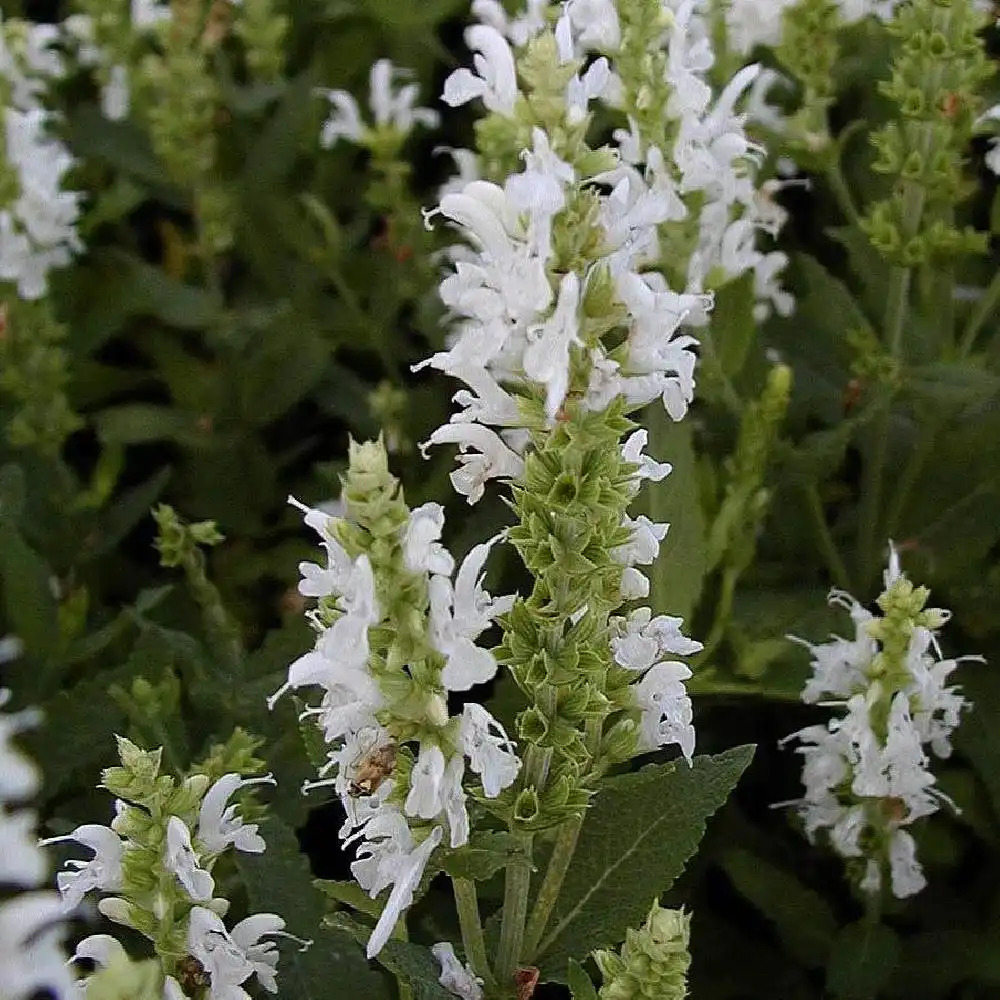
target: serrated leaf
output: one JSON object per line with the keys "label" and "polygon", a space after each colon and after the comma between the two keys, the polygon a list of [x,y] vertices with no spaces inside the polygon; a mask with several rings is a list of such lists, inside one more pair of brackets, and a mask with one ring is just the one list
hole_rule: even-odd
{"label": "serrated leaf", "polygon": [[831,944],[837,932],[837,924],[826,900],[816,892],[806,887],[791,873],[748,851],[737,848],[724,852],[721,860],[722,866],[738,891],[772,922],[790,955],[806,967],[815,968],[826,966]]}
{"label": "serrated leaf", "polygon": [[566,982],[569,987],[574,1000],[598,1000],[598,993],[590,977],[582,966],[577,961],[570,959],[568,963]]}
{"label": "serrated leaf", "polygon": [[882,924],[860,922],[845,926],[835,940],[827,969],[827,991],[838,1000],[875,1000],[883,986],[888,982],[899,959],[900,946],[898,937],[891,929]]}
{"label": "serrated leaf", "polygon": [[386,981],[370,969],[361,950],[346,932],[323,926],[324,905],[321,895],[314,886],[307,859],[301,853],[295,833],[275,817],[271,815],[261,823],[260,831],[267,845],[266,853],[258,855],[238,853],[237,864],[245,882],[251,907],[257,912],[274,912],[286,918],[289,932],[314,940],[312,946],[303,953],[290,947],[283,949],[278,974],[280,995],[301,1000],[329,1000],[334,984],[349,983],[351,1000],[390,1000],[393,994]]}
{"label": "serrated leaf", "polygon": [[649,431],[648,454],[657,461],[670,461],[673,471],[661,483],[646,483],[635,506],[656,522],[668,522],[670,528],[660,548],[659,555],[649,574],[651,583],[650,602],[656,613],[667,613],[688,619],[697,604],[703,583],[706,565],[706,528],[699,496],[691,421],[673,422],[661,406],[653,406],[644,411],[643,422]]}
{"label": "serrated leaf", "polygon": [[543,975],[550,979],[563,979],[569,958],[579,958],[600,947],[612,946],[624,939],[627,928],[639,925],[647,915],[651,900],[669,888],[696,849],[704,833],[706,821],[724,803],[753,756],[753,746],[741,746],[718,755],[696,757],[691,767],[682,761],[648,767],[636,773],[613,778],[604,783],[589,810],[560,897],[538,952]]}

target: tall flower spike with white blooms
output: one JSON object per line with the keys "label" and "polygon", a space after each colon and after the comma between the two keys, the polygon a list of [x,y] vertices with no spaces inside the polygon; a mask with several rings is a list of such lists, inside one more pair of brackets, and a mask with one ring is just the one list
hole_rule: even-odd
{"label": "tall flower spike with white blooms", "polygon": [[[380,442],[351,446],[349,469],[344,480],[345,517],[332,519],[305,508],[306,522],[320,533],[331,570],[303,563],[304,593],[321,598],[310,618],[318,634],[315,649],[290,665],[287,681],[271,701],[290,688],[317,687],[323,692],[319,702],[302,713],[318,725],[327,743],[327,761],[307,788],[331,787],[340,795],[347,817],[340,834],[347,844],[358,844],[351,872],[371,897],[390,891],[368,943],[369,956],[379,952],[413,899],[428,860],[440,842],[457,849],[468,841],[470,830],[465,787],[467,764],[480,779],[484,796],[496,799],[516,778],[521,764],[502,728],[481,705],[467,704],[460,720],[448,717],[447,693],[468,690],[493,678],[499,666],[493,654],[475,643],[480,634],[511,607],[513,598],[491,596],[483,587],[484,564],[498,537],[473,548],[455,571],[455,561],[440,540],[444,525],[444,509],[432,502],[410,511],[388,469],[386,451]],[[356,577],[357,567],[363,567],[363,586]]]}
{"label": "tall flower spike with white blooms", "polygon": [[[452,106],[480,99],[489,115],[478,130],[483,169],[496,175],[449,188],[436,212],[464,241],[451,249],[439,292],[455,323],[448,348],[423,362],[463,382],[450,421],[433,432],[425,446],[460,445],[453,485],[472,504],[485,495],[489,479],[509,480],[517,523],[506,534],[535,580],[532,596],[505,608],[503,643],[497,652],[530,704],[518,718],[519,743],[530,745],[515,785],[517,796],[508,818],[513,831],[526,834],[578,820],[589,798],[585,776],[638,753],[674,745],[690,761],[695,741],[692,707],[683,683],[691,671],[672,657],[701,649],[663,619],[650,626],[651,658],[640,666],[619,664],[604,636],[618,636],[616,612],[627,599],[648,595],[650,583],[640,568],[655,561],[668,526],[626,512],[644,480],[662,481],[671,469],[643,453],[649,435],[628,417],[654,399],[675,419],[682,419],[694,397],[697,341],[685,328],[704,320],[713,303],[706,280],[692,289],[685,288],[691,246],[698,246],[698,220],[687,206],[753,196],[748,176],[756,153],[742,134],[735,104],[744,87],[742,76],[712,106],[703,47],[678,45],[658,63],[664,88],[677,80],[678,107],[697,106],[675,151],[629,129],[618,147],[590,148],[585,139],[595,99],[621,110],[623,79],[617,60],[627,36],[645,55],[672,22],[657,15],[656,31],[636,32],[622,11],[632,0],[575,1],[547,7],[525,35],[516,37],[509,17],[487,2],[475,5],[482,23],[466,31],[476,70],[457,69],[445,83],[444,101]],[[485,770],[505,757],[504,739],[468,705],[459,731],[474,770]],[[441,643],[445,584],[431,582],[431,634]],[[475,681],[475,657],[462,653],[463,675]],[[707,163],[713,172],[695,185],[695,165]],[[675,223],[677,250],[661,236]]]}
{"label": "tall flower spike with white blooms", "polygon": [[0,107],[3,117],[5,161],[0,166],[9,198],[0,204],[0,279],[14,284],[21,299],[36,300],[47,294],[49,271],[67,265],[82,248],[76,229],[81,195],[65,189],[66,176],[74,162],[65,145],[54,134],[55,117],[44,108],[44,97],[50,84],[64,75],[62,59],[54,47],[59,33],[50,25],[33,25],[10,21],[0,24]]}
{"label": "tall flower spike with white blooms", "polygon": [[373,127],[366,124],[356,101],[350,93],[341,89],[320,89],[316,92],[326,98],[331,106],[331,112],[321,128],[320,143],[324,148],[330,148],[343,138],[361,145],[381,131],[392,130],[405,137],[415,126],[434,127],[439,121],[438,113],[430,109],[416,106],[419,93],[418,84],[408,82],[409,72],[394,66],[389,59],[380,59],[371,68],[369,79],[369,104],[373,120]]}
{"label": "tall flower spike with white blooms", "polygon": [[10,715],[2,710],[10,698],[10,691],[0,688],[0,891],[12,893],[0,903],[0,995],[6,1000],[26,1000],[43,991],[59,1000],[69,1000],[77,996],[77,987],[66,964],[63,941],[67,930],[59,898],[56,893],[41,889],[50,867],[35,835],[36,817],[24,804],[40,789],[41,781],[39,770],[11,741],[16,734],[37,724],[39,717],[32,710]]}
{"label": "tall flower spike with white blooms", "polygon": [[[54,837],[42,843],[77,842],[93,850],[93,857],[85,862],[70,859],[58,879],[64,909],[74,909],[86,894],[95,890],[105,894],[98,902],[98,910],[112,921],[125,925],[151,941],[160,994],[167,1000],[181,1000],[179,960],[186,955],[195,957],[205,970],[208,1000],[250,1000],[242,985],[255,973],[263,988],[275,993],[278,952],[263,935],[286,937],[283,920],[275,914],[254,914],[226,929],[221,918],[229,908],[229,901],[217,896],[212,867],[229,848],[258,854],[266,848],[254,824],[244,823],[230,797],[250,785],[273,782],[272,776],[244,779],[232,771],[209,777],[235,755],[246,759],[245,744],[236,733],[231,742],[217,747],[203,768],[179,783],[160,773],[160,751],[147,752],[119,737],[120,766],[104,770],[102,786],[116,795],[115,816],[109,827],[86,823],[66,836]],[[73,959],[94,961],[105,976],[137,974],[122,945],[110,935],[98,934],[80,941]]]}
{"label": "tall flower spike with white blooms", "polygon": [[798,741],[803,761],[804,798],[792,802],[811,841],[822,831],[837,854],[856,861],[850,869],[862,892],[879,895],[886,873],[892,893],[901,899],[919,891],[926,883],[908,827],[949,801],[936,787],[928,756],[946,757],[951,753],[950,736],[968,702],[946,681],[961,660],[981,660],[979,656],[942,660],[935,631],[951,617],[946,610],[926,607],[928,589],[914,586],[901,571],[898,554],[892,546],[883,591],[877,602],[882,615],[872,615],[845,592],[834,590],[829,599],[850,612],[856,631],[853,641],[835,636],[824,644],[801,643],[811,651],[813,672],[803,692],[803,701],[843,707],[844,712],[824,725],[812,725],[786,738]]}

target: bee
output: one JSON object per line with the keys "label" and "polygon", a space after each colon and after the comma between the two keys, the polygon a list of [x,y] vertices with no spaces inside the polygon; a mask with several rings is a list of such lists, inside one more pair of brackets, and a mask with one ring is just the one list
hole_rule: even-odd
{"label": "bee", "polygon": [[176,967],[175,974],[182,991],[187,997],[195,997],[205,989],[211,987],[211,978],[200,961],[193,956],[188,955],[179,960]]}
{"label": "bee", "polygon": [[349,796],[356,797],[373,794],[386,779],[394,772],[397,750],[393,742],[383,746],[373,748],[354,764],[355,776],[348,786]]}

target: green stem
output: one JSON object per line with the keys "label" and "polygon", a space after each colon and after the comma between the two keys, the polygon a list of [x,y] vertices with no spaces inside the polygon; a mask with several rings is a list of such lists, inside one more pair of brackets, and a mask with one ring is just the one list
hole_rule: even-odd
{"label": "green stem", "polygon": [[490,968],[480,916],[477,893],[475,882],[469,879],[454,877],[452,883],[461,930],[464,951],[467,959],[471,964],[474,971],[488,983],[492,980],[492,972]]}
{"label": "green stem", "polygon": [[853,227],[858,227],[860,220],[860,215],[856,207],[840,166],[838,153],[830,157],[826,170],[826,178],[838,206],[843,214]]}
{"label": "green stem", "polygon": [[533,959],[537,953],[538,947],[562,888],[563,883],[574,854],[584,819],[584,813],[567,821],[560,827],[544,878],[528,922],[524,943],[524,954],[529,961]]}
{"label": "green stem", "polygon": [[501,933],[496,964],[496,979],[503,989],[511,986],[520,963],[526,922],[532,865],[533,834],[527,833],[514,833],[515,842],[521,849],[508,865],[506,877],[502,916]]}
{"label": "green stem", "polygon": [[[857,536],[858,587],[863,590],[867,587],[881,558],[881,547],[878,542],[882,513],[882,490],[891,419],[893,393],[890,388],[880,406],[874,427],[874,443],[864,470]],[[904,358],[904,334],[907,317],[913,271],[906,267],[894,267],[891,272],[884,323],[884,342],[893,360],[898,363]],[[901,229],[904,242],[908,240],[918,231],[926,194],[917,184],[907,183],[905,191]]]}
{"label": "green stem", "polygon": [[835,584],[842,589],[851,590],[850,581],[846,566],[834,541],[825,517],[816,483],[812,482],[804,486],[803,489],[819,547],[827,567]]}
{"label": "green stem", "polygon": [[696,672],[686,685],[688,693],[693,697],[714,697],[733,696],[765,698],[772,701],[795,703],[800,702],[800,694],[796,691],[767,690],[751,684],[728,681],[717,682],[712,679],[713,671]]}
{"label": "green stem", "polygon": [[911,492],[928,458],[933,452],[938,431],[938,424],[932,424],[921,437],[917,446],[913,449],[890,502],[886,519],[886,538],[895,538],[899,520]]}
{"label": "green stem", "polygon": [[972,315],[969,319],[964,330],[958,353],[959,358],[966,358],[974,346],[977,335],[990,316],[995,314],[1000,303],[1000,269],[998,269],[991,282],[978,302]]}

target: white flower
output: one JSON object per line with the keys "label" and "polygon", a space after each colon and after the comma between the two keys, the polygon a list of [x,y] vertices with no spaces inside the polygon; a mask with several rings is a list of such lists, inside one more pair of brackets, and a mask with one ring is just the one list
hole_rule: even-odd
{"label": "white flower", "polygon": [[523,356],[524,373],[527,377],[545,386],[546,392],[546,413],[550,422],[554,420],[564,401],[569,381],[569,344],[583,344],[578,337],[580,296],[579,279],[575,273],[569,271],[561,280],[556,308],[548,320],[529,329],[529,342]]}
{"label": "white flower", "polygon": [[131,0],[131,20],[134,28],[140,30],[147,30],[170,19],[172,15],[171,8],[158,2],[158,0]]}
{"label": "white flower", "polygon": [[[12,737],[20,732],[37,724],[41,718],[36,711],[27,711],[14,714],[0,714],[0,803],[23,801],[38,792],[41,782],[40,772],[34,763],[12,744]],[[6,707],[12,694],[8,689],[0,688],[0,708]]]}
{"label": "white flower", "polygon": [[57,896],[48,892],[31,892],[18,895],[0,904],[0,995],[6,1000],[28,1000],[42,991],[47,991],[59,1000],[74,1000],[80,995],[66,963],[62,947],[65,927],[61,920],[63,909]]}
{"label": "white flower", "polygon": [[[376,128],[392,128],[404,134],[409,133],[416,124],[434,128],[440,118],[434,110],[414,106],[419,94],[418,85],[409,83],[398,85],[409,78],[408,71],[396,68],[389,59],[381,59],[372,65],[369,76],[370,106]],[[327,98],[333,110],[323,125],[320,137],[320,145],[328,149],[342,138],[361,143],[368,130],[362,119],[355,99],[348,91],[320,89],[318,93]]]}
{"label": "white flower", "polygon": [[210,1000],[249,1000],[249,994],[241,987],[246,980],[256,973],[261,985],[270,992],[276,992],[275,970],[278,956],[272,942],[260,942],[263,935],[273,935],[283,930],[285,921],[273,914],[256,914],[241,921],[229,932],[216,912],[196,905],[190,912],[187,939],[188,952],[200,962],[210,979]]}
{"label": "white flower", "polygon": [[639,749],[643,751],[653,750],[665,745],[677,744],[690,764],[694,751],[695,735],[692,706],[683,682],[691,676],[691,671],[686,665],[675,661],[668,661],[652,666],[642,679],[632,686],[636,704],[641,712]]}
{"label": "white flower", "polygon": [[508,116],[512,115],[518,94],[514,59],[509,44],[496,28],[485,25],[476,25],[466,29],[465,38],[468,47],[475,53],[473,61],[476,73],[462,67],[456,70],[446,79],[442,98],[445,103],[453,107],[481,97],[487,110],[500,113]]}
{"label": "white flower", "polygon": [[643,452],[648,442],[648,430],[640,429],[631,434],[621,448],[622,459],[639,467],[635,475],[636,480],[648,479],[653,482],[660,482],[672,472],[672,466],[668,463],[658,463]]}
{"label": "white flower", "polygon": [[71,859],[66,862],[65,870],[57,874],[57,884],[66,910],[74,909],[82,900],[85,894],[94,888],[109,892],[119,891],[123,886],[122,877],[122,863],[124,852],[124,845],[118,834],[108,827],[94,824],[83,824],[69,834],[40,841],[42,846],[67,841],[75,841],[92,850],[95,856],[88,862]]}
{"label": "white flower", "polygon": [[39,848],[36,832],[36,817],[34,813],[23,809],[11,813],[0,804],[0,885],[29,887],[39,885],[45,877],[48,869],[47,859]]}
{"label": "white flower", "polygon": [[109,72],[108,82],[102,87],[100,95],[102,114],[111,121],[121,121],[127,118],[130,110],[131,90],[127,67],[121,64],[112,66]]}
{"label": "white flower", "polygon": [[[448,443],[458,444],[460,452],[457,459],[461,467],[449,475],[455,491],[465,496],[471,505],[483,497],[485,482],[491,478],[514,479],[523,473],[523,459],[506,445],[500,436],[488,428],[478,424],[468,423],[455,424],[451,423],[436,429],[426,443],[420,446],[422,451],[433,445]],[[470,453],[470,447],[478,450]]]}
{"label": "white flower", "polygon": [[614,0],[571,0],[565,7],[573,28],[577,44],[584,48],[609,53],[616,53],[621,43],[620,27]]}
{"label": "white flower", "polygon": [[178,817],[171,815],[168,820],[164,859],[164,865],[167,870],[173,872],[192,900],[205,901],[211,899],[214,891],[214,880],[209,872],[199,867],[199,859],[192,845],[190,831],[184,821]]}
{"label": "white flower", "polygon": [[684,619],[662,615],[653,618],[651,609],[643,607],[633,611],[627,619],[613,619],[611,625],[619,633],[610,640],[610,646],[616,663],[620,666],[638,672],[644,672],[663,656],[670,654],[688,656],[703,650],[702,644],[683,635],[681,629]]}
{"label": "white flower", "polygon": [[516,17],[509,17],[499,0],[473,0],[471,8],[472,15],[485,25],[492,27],[506,37],[517,47],[521,47],[544,30],[547,25],[546,12],[549,6],[549,0],[527,0],[523,13]]}
{"label": "white flower", "polygon": [[632,537],[628,544],[613,549],[611,554],[615,560],[627,567],[652,564],[658,556],[660,544],[666,536],[670,524],[653,522],[644,514],[633,520],[626,515],[622,525],[631,529]]}
{"label": "white flower", "polygon": [[259,783],[276,784],[271,774],[261,777],[246,779],[235,773],[227,773],[219,778],[206,793],[200,807],[197,837],[204,849],[211,854],[221,853],[231,845],[237,850],[250,853],[262,853],[266,848],[265,842],[258,832],[258,824],[245,824],[237,814],[237,805],[226,805],[232,795],[242,788]]}
{"label": "white flower", "polygon": [[394,807],[380,801],[365,821],[362,833],[365,839],[358,851],[357,860],[352,863],[351,870],[360,885],[373,898],[389,886],[393,888],[367,946],[368,958],[374,957],[382,948],[391,934],[401,914],[412,902],[414,893],[430,855],[443,838],[443,827],[435,826],[421,843],[417,844],[403,815]]}
{"label": "white flower", "polygon": [[471,965],[463,966],[455,954],[453,946],[445,941],[431,946],[431,952],[442,967],[438,982],[448,991],[464,1000],[483,1000],[482,980],[474,975]]}
{"label": "white flower", "polygon": [[893,894],[898,898],[907,898],[922,890],[926,885],[926,879],[923,875],[921,866],[916,857],[916,844],[912,836],[906,830],[898,829],[893,832],[889,847],[890,875]]}
{"label": "white flower", "polygon": [[409,571],[450,575],[454,568],[454,559],[439,541],[441,536],[444,524],[444,509],[440,503],[429,502],[411,511],[409,520],[403,531],[404,564]]}
{"label": "white flower", "polygon": [[431,643],[436,650],[447,658],[440,679],[447,689],[454,691],[465,690],[491,679],[496,674],[497,664],[491,652],[475,645],[474,640],[500,615],[510,610],[514,601],[514,596],[493,598],[482,586],[485,562],[493,545],[502,538],[502,534],[473,547],[462,562],[453,584],[447,577],[436,575],[429,580],[429,629]]}
{"label": "white flower", "polygon": [[65,266],[82,247],[75,228],[79,212],[80,194],[62,190],[63,178],[74,162],[61,142],[47,134],[48,114],[38,106],[24,111],[9,106],[5,113],[6,158],[18,181],[19,193],[10,205],[0,210],[0,278],[17,283],[19,297],[30,300],[42,297],[47,292],[47,275],[51,268]]}
{"label": "white flower", "polygon": [[575,173],[572,167],[553,153],[547,134],[537,126],[533,131],[533,150],[525,150],[521,155],[527,167],[523,172],[511,175],[504,186],[504,190],[512,206],[520,212],[526,212],[529,218],[528,243],[540,251],[547,250],[551,243],[551,228],[553,219],[566,205],[565,189],[575,181]]}
{"label": "white flower", "polygon": [[425,819],[432,819],[443,811],[443,785],[446,763],[443,753],[438,745],[421,745],[420,753],[411,773],[411,787],[404,806],[405,813]]}
{"label": "white flower", "polygon": [[460,730],[460,738],[463,751],[469,758],[471,770],[480,776],[485,795],[490,798],[496,798],[503,789],[513,784],[522,764],[517,757],[512,743],[501,726],[485,708],[475,703],[467,703],[463,708]]}

